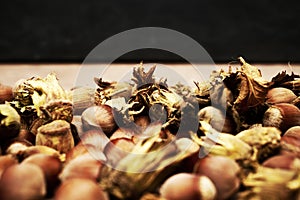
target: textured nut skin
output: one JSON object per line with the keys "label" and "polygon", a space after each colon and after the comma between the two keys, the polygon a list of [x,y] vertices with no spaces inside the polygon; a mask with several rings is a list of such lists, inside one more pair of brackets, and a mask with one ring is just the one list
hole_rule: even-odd
{"label": "textured nut skin", "polygon": [[300,139],[300,126],[294,126],[290,128],[284,133],[284,136],[291,136],[296,137]]}
{"label": "textured nut skin", "polygon": [[38,128],[38,132],[36,138],[36,145],[42,145],[50,147],[62,153],[66,153],[71,149],[74,147],[74,141],[69,123],[63,120],[56,120],[54,121],[49,123]]}
{"label": "textured nut skin", "polygon": [[285,88],[281,87],[277,87],[269,90],[266,96],[266,103],[271,104],[286,103],[290,103],[297,98],[297,97],[292,90]]}

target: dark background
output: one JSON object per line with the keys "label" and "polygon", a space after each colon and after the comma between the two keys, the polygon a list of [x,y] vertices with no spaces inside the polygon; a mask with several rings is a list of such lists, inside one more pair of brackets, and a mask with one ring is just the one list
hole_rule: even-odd
{"label": "dark background", "polygon": [[[1,1],[0,10],[0,62],[81,62],[88,53],[97,45],[109,37],[116,34],[129,29],[148,26],[162,27],[176,30],[190,36],[201,44],[208,52],[216,62],[228,62],[241,55],[252,62],[300,62],[300,4],[295,1],[264,0],[258,1],[248,1],[234,0],[230,1],[204,0],[179,1],[171,0],[152,1],[134,0],[110,0],[105,1],[95,0],[74,0],[70,1],[64,0],[54,0],[50,1],[42,0],[28,0],[10,1]],[[126,62],[145,60],[160,61],[181,61],[179,57],[167,52],[141,50],[124,55],[117,61]]]}

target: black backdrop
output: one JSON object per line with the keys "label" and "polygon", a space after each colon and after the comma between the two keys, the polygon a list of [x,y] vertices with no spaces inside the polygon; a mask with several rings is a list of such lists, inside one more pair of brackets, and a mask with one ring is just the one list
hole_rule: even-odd
{"label": "black backdrop", "polygon": [[[300,7],[296,1],[269,0],[251,1],[234,0],[230,1],[204,0],[177,1],[173,0],[148,1],[142,0],[110,0],[105,1],[99,0],[55,0],[49,1],[43,0],[42,0],[1,1],[0,10],[0,62],[81,62],[88,53],[98,44],[109,37],[122,31],[134,28],[149,26],[162,27],[177,30],[191,37],[200,43],[208,52],[216,62],[227,62],[241,55],[254,62],[300,62]],[[121,57],[118,61],[136,61],[143,60],[166,61],[180,61],[178,57],[168,53],[139,51],[127,54]]]}

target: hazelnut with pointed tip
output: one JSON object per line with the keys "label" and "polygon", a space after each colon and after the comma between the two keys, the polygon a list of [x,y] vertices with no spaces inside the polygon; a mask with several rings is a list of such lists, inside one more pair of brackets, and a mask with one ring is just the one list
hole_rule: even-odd
{"label": "hazelnut with pointed tip", "polygon": [[292,104],[284,103],[279,103],[281,104],[277,104],[270,106],[264,114],[263,119],[263,126],[268,127],[274,127],[278,128],[283,132],[284,132],[288,129],[294,126],[299,126],[300,124],[300,112],[299,108]]}
{"label": "hazelnut with pointed tip", "polygon": [[212,127],[218,131],[227,133],[231,133],[234,132],[235,128],[235,124],[233,120],[233,119],[228,116],[225,115],[225,109],[223,113],[223,111],[215,107],[211,106],[208,106],[203,108],[198,112],[198,116],[199,120],[208,122]]}
{"label": "hazelnut with pointed tip", "polygon": [[271,104],[286,103],[290,103],[297,98],[297,97],[293,91],[289,89],[281,87],[277,87],[269,90],[266,96],[266,103]]}
{"label": "hazelnut with pointed tip", "polygon": [[84,131],[88,131],[92,129],[102,129],[103,133],[104,132],[109,138],[115,129],[116,129],[117,125],[114,119],[113,111],[111,107],[107,105],[101,105],[97,106],[94,106],[90,107],[83,111],[82,116],[82,122]]}

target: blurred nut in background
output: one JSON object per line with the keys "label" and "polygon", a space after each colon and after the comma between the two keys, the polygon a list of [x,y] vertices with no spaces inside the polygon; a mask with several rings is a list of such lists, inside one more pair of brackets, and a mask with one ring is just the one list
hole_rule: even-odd
{"label": "blurred nut in background", "polygon": [[28,164],[24,163],[24,164],[13,165],[8,168],[3,172],[2,177],[0,181],[0,200],[15,200],[42,199],[46,196],[46,184],[43,172],[40,167],[32,164]]}
{"label": "blurred nut in background", "polygon": [[82,199],[91,200],[108,200],[108,197],[106,193],[99,187],[97,183],[91,180],[87,179],[80,179],[76,178],[78,179],[70,179],[65,181],[60,185],[55,194],[54,199],[55,200],[84,200]]}
{"label": "blurred nut in background", "polygon": [[168,200],[181,200],[185,199],[192,200],[213,200],[216,198],[216,194],[217,192],[215,187],[213,183],[208,177],[200,175],[185,173],[180,173],[172,176],[165,181],[160,188],[159,192],[160,192],[162,198],[164,198]]}

